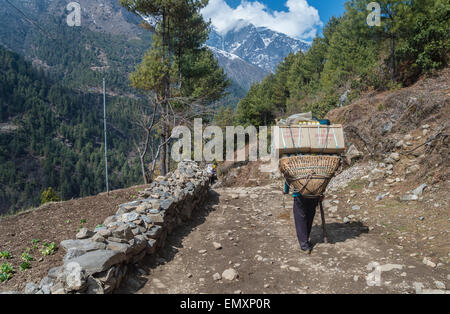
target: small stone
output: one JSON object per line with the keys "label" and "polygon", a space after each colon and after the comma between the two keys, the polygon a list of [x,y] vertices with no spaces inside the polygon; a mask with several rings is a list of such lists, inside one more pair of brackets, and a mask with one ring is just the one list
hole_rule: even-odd
{"label": "small stone", "polygon": [[91,237],[95,234],[93,232],[86,228],[81,228],[79,232],[76,234],[76,238],[81,240],[82,239],[86,239]]}
{"label": "small stone", "polygon": [[400,160],[400,154],[395,152],[393,154],[392,152],[389,156],[389,158],[390,158],[395,161],[396,161],[396,162]]}
{"label": "small stone", "polygon": [[200,253],[198,254],[206,254],[207,252],[207,250],[203,250],[205,249],[197,251]]}
{"label": "small stone", "polygon": [[436,281],[434,282],[436,287],[439,289],[446,289],[446,285],[442,282],[440,281]]}
{"label": "small stone", "polygon": [[424,264],[433,268],[435,268],[437,265],[428,258],[426,257],[424,257],[423,262]]}
{"label": "small stone", "polygon": [[213,245],[216,250],[218,250],[222,249],[222,245],[221,244],[217,242],[213,242]]}
{"label": "small stone", "polygon": [[412,191],[413,194],[419,197],[422,195],[424,190],[427,186],[428,185],[424,183],[424,184],[421,185]]}
{"label": "small stone", "polygon": [[289,267],[289,270],[296,272],[300,272],[300,269],[298,267],[294,267],[293,266]]}
{"label": "small stone", "polygon": [[413,285],[414,289],[415,287],[416,294],[418,294],[422,292],[422,290],[424,287],[423,283],[418,282],[414,282]]}
{"label": "small stone", "polygon": [[338,210],[338,206],[333,206],[329,208],[328,211],[332,213],[336,213]]}
{"label": "small stone", "polygon": [[353,207],[352,205],[352,210],[357,211],[361,209],[359,205],[354,205]]}
{"label": "small stone", "polygon": [[264,288],[266,288],[266,289],[270,287],[270,284],[266,284],[265,283]]}
{"label": "small stone", "polygon": [[420,220],[421,221],[425,220],[424,219],[424,217],[421,216],[417,218]]}
{"label": "small stone", "polygon": [[188,273],[187,276],[187,278],[191,278],[194,276],[190,273]]}
{"label": "small stone", "polygon": [[344,217],[343,221],[346,225],[347,224],[350,222],[350,219],[347,217]]}
{"label": "small stone", "polygon": [[221,280],[222,276],[218,273],[215,273],[213,276],[213,280],[216,281]]}
{"label": "small stone", "polygon": [[409,194],[406,194],[401,197],[401,201],[416,201],[420,198],[416,195],[412,194],[413,195]]}
{"label": "small stone", "polygon": [[227,280],[232,281],[238,278],[239,277],[238,273],[235,269],[231,268],[230,268],[226,270],[222,273],[222,278],[226,279]]}
{"label": "small stone", "polygon": [[404,136],[404,141],[409,141],[413,139],[413,137],[409,134],[408,134]]}
{"label": "small stone", "polygon": [[420,170],[420,166],[418,165],[413,165],[411,166],[406,169],[406,174],[412,174],[418,172]]}

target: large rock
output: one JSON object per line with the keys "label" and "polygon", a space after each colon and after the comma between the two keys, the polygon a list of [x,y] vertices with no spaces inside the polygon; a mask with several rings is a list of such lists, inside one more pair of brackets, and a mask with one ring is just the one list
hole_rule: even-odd
{"label": "large rock", "polygon": [[168,210],[172,208],[175,204],[173,200],[174,199],[164,199],[166,200],[161,200],[160,203],[160,207],[158,208],[161,208],[163,210]]}
{"label": "large rock", "polygon": [[84,255],[86,252],[87,251],[76,249],[78,248],[70,248],[67,252],[65,256],[64,257],[63,261],[66,262],[74,258]]}
{"label": "large rock", "polygon": [[54,280],[46,276],[40,282],[39,287],[41,290],[43,294],[51,294],[51,288],[54,284]]}
{"label": "large rock", "polygon": [[164,218],[163,213],[159,213],[157,214],[147,214],[147,217],[150,218],[151,222],[154,224],[158,225],[162,225],[164,222]]}
{"label": "large rock", "polygon": [[65,287],[67,291],[77,291],[81,290],[85,287],[86,283],[86,276],[84,271],[81,265],[77,262],[70,262],[64,265],[64,275]]}
{"label": "large rock", "polygon": [[140,215],[136,212],[131,212],[122,215],[121,220],[126,223],[131,222],[132,222],[138,219]]}
{"label": "large rock", "polygon": [[76,238],[79,239],[86,239],[91,237],[95,234],[87,228],[81,228],[79,232],[76,234]]}
{"label": "large rock", "polygon": [[63,271],[63,267],[61,266],[57,266],[59,267],[54,267],[49,270],[48,272],[48,276],[49,278],[54,280],[58,278],[60,273]]}
{"label": "large rock", "polygon": [[130,245],[126,243],[110,242],[109,241],[107,248],[114,251],[123,253],[126,255],[129,253]]}
{"label": "large rock", "polygon": [[61,241],[60,245],[68,252],[70,248],[71,249],[79,249],[77,250],[88,252],[106,248],[106,245],[103,243],[94,242],[89,239],[85,239],[83,240],[67,240]]}
{"label": "large rock", "polygon": [[99,250],[95,251],[89,252],[81,256],[76,258],[69,261],[72,263],[78,263],[85,272],[87,276],[104,271],[114,265],[121,263],[125,260],[125,254],[121,252],[109,250]]}
{"label": "large rock", "polygon": [[162,227],[157,225],[155,225],[151,227],[145,234],[148,238],[153,239],[158,239],[162,231]]}
{"label": "large rock", "polygon": [[348,164],[351,164],[353,160],[357,159],[362,157],[364,155],[355,147],[357,146],[351,145],[345,155],[346,159]]}
{"label": "large rock", "polygon": [[131,202],[119,205],[119,209],[117,210],[116,215],[122,215],[126,213],[128,213],[134,210],[140,205],[141,201],[135,201]]}
{"label": "large rock", "polygon": [[132,229],[129,225],[125,224],[120,226],[116,229],[113,232],[113,236],[119,238],[129,240],[131,240],[133,237],[134,236],[131,229]]}
{"label": "large rock", "polygon": [[39,286],[37,284],[30,282],[26,284],[25,290],[25,294],[36,294],[39,290]]}
{"label": "large rock", "polygon": [[147,242],[144,236],[140,235],[137,235],[135,238],[129,241],[130,249],[129,254],[136,255],[140,253],[146,248],[147,244]]}

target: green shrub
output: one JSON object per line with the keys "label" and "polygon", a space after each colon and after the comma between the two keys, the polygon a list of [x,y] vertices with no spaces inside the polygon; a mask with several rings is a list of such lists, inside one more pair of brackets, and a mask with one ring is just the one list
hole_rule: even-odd
{"label": "green shrub", "polygon": [[43,191],[41,195],[41,204],[44,204],[50,202],[56,202],[60,201],[60,199],[58,195],[53,189],[54,188],[50,187],[48,189]]}
{"label": "green shrub", "polygon": [[29,253],[25,252],[21,255],[22,260],[26,262],[32,261],[33,259],[33,258]]}
{"label": "green shrub", "polygon": [[3,282],[9,280],[14,272],[13,266],[10,264],[5,262],[1,265],[0,270],[0,282]]}
{"label": "green shrub", "polygon": [[22,262],[20,265],[20,270],[22,271],[26,271],[24,270],[29,269],[31,268],[31,264],[28,262]]}
{"label": "green shrub", "polygon": [[6,251],[2,251],[1,253],[0,251],[0,258],[5,259],[11,259],[12,257],[10,253],[11,252]]}
{"label": "green shrub", "polygon": [[55,243],[53,242],[49,244],[49,243],[44,242],[43,245],[43,250],[42,248],[41,252],[43,256],[53,255],[57,249],[57,247]]}

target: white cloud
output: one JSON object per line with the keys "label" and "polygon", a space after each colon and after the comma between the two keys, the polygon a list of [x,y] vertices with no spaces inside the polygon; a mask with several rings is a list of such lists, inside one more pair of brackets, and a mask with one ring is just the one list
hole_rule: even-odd
{"label": "white cloud", "polygon": [[210,0],[208,6],[202,10],[202,14],[208,21],[210,18],[213,25],[220,33],[225,33],[228,31],[245,24],[251,23],[258,27],[266,27],[270,29],[298,39],[310,39],[316,36],[317,30],[322,24],[317,9],[309,5],[306,0],[288,0],[284,5],[288,8],[288,12],[280,11],[276,11],[270,12],[266,5],[259,2],[250,2],[243,0],[239,6],[234,9],[229,6],[224,0]]}

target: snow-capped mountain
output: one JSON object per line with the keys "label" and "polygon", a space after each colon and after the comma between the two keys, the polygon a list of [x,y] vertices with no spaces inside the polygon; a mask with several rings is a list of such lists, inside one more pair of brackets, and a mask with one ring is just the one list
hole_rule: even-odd
{"label": "snow-capped mountain", "polygon": [[295,53],[302,49],[303,53],[311,47],[306,43],[300,40],[292,38],[284,34],[276,32],[264,27],[256,27],[251,24],[240,25],[224,34],[221,34],[212,28],[207,45],[239,57],[243,60],[252,64],[262,69],[267,72],[275,72],[277,66],[285,57],[291,53]]}
{"label": "snow-capped mountain", "polygon": [[269,73],[262,69],[244,60],[238,56],[227,52],[223,50],[210,46],[208,47],[214,54],[218,61],[220,66],[224,69],[229,78],[231,79],[247,92],[253,84],[261,81]]}

